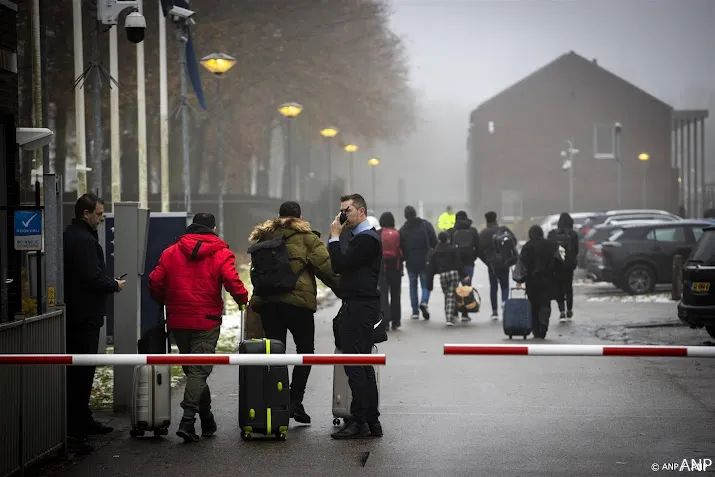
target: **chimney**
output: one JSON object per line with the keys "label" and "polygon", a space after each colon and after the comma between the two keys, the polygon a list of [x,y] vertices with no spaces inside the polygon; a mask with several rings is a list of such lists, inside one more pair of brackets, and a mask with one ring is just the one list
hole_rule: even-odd
{"label": "chimney", "polygon": [[593,64],[597,65],[598,63],[596,58],[593,58],[592,61]]}

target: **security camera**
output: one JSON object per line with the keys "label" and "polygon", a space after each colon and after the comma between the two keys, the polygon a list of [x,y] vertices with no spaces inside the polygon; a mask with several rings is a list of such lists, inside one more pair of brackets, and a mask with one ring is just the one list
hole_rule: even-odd
{"label": "security camera", "polygon": [[142,42],[144,39],[146,27],[146,21],[144,16],[136,10],[135,10],[126,17],[125,24],[125,28],[128,40],[133,43],[137,44]]}
{"label": "security camera", "polygon": [[620,134],[622,130],[622,126],[620,122],[616,122],[614,125],[614,129],[617,134]]}
{"label": "security camera", "polygon": [[189,9],[184,8],[176,6],[172,6],[172,7],[168,12],[168,14],[173,16],[178,19],[182,19],[187,20],[191,18],[195,13],[195,12]]}

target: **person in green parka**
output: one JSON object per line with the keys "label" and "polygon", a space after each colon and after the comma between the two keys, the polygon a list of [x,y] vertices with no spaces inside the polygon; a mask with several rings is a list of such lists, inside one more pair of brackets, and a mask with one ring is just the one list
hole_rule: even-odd
{"label": "person in green parka", "polygon": [[[287,201],[280,206],[278,218],[269,220],[255,227],[249,237],[251,242],[260,242],[272,239],[280,235],[285,236],[285,245],[293,272],[299,275],[293,291],[271,296],[251,296],[250,306],[260,315],[266,338],[286,342],[288,330],[294,338],[297,354],[313,354],[315,345],[315,329],[314,314],[317,309],[317,288],[316,277],[337,294],[338,276],[333,272],[330,259],[326,245],[321,241],[319,232],[312,230],[310,223],[303,219],[300,205],[293,201]],[[294,366],[290,387],[291,409],[291,417],[301,423],[311,423],[310,417],[306,412],[302,403],[311,366]]]}

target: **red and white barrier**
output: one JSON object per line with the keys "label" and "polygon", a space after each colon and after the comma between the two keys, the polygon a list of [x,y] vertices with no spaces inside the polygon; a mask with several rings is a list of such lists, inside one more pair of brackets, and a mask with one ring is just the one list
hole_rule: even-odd
{"label": "red and white barrier", "polygon": [[386,365],[386,356],[382,354],[267,354],[164,354],[153,355],[125,354],[94,354],[72,355],[48,354],[41,355],[27,354],[0,354],[0,365],[59,365],[82,366],[155,365],[253,365],[261,366],[302,365]]}
{"label": "red and white barrier", "polygon": [[444,355],[507,355],[530,356],[619,356],[668,357],[684,357],[715,358],[715,347],[703,346],[660,346],[626,345],[621,346],[540,344],[534,345],[488,344],[444,344]]}

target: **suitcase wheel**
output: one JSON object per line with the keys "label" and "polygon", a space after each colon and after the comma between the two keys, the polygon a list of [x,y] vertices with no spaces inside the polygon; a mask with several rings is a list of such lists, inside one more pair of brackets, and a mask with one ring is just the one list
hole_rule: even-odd
{"label": "suitcase wheel", "polygon": [[251,440],[252,437],[251,434],[244,431],[242,431],[241,434],[241,439],[245,441],[247,441]]}
{"label": "suitcase wheel", "polygon": [[275,435],[277,436],[275,437],[281,441],[285,441],[287,438],[287,434],[284,432],[277,432]]}
{"label": "suitcase wheel", "polygon": [[333,419],[333,425],[337,426],[340,425],[340,419],[336,417],[336,418]]}
{"label": "suitcase wheel", "polygon": [[523,339],[526,340],[528,336],[529,335],[523,335]]}
{"label": "suitcase wheel", "polygon": [[143,429],[131,429],[130,432],[130,436],[134,438],[144,436],[145,433]]}
{"label": "suitcase wheel", "polygon": [[508,336],[510,340],[512,339],[512,335],[510,333]]}
{"label": "suitcase wheel", "polygon": [[163,429],[158,429],[154,431],[154,436],[157,437],[164,436],[168,435],[168,429],[166,428],[161,428]]}

